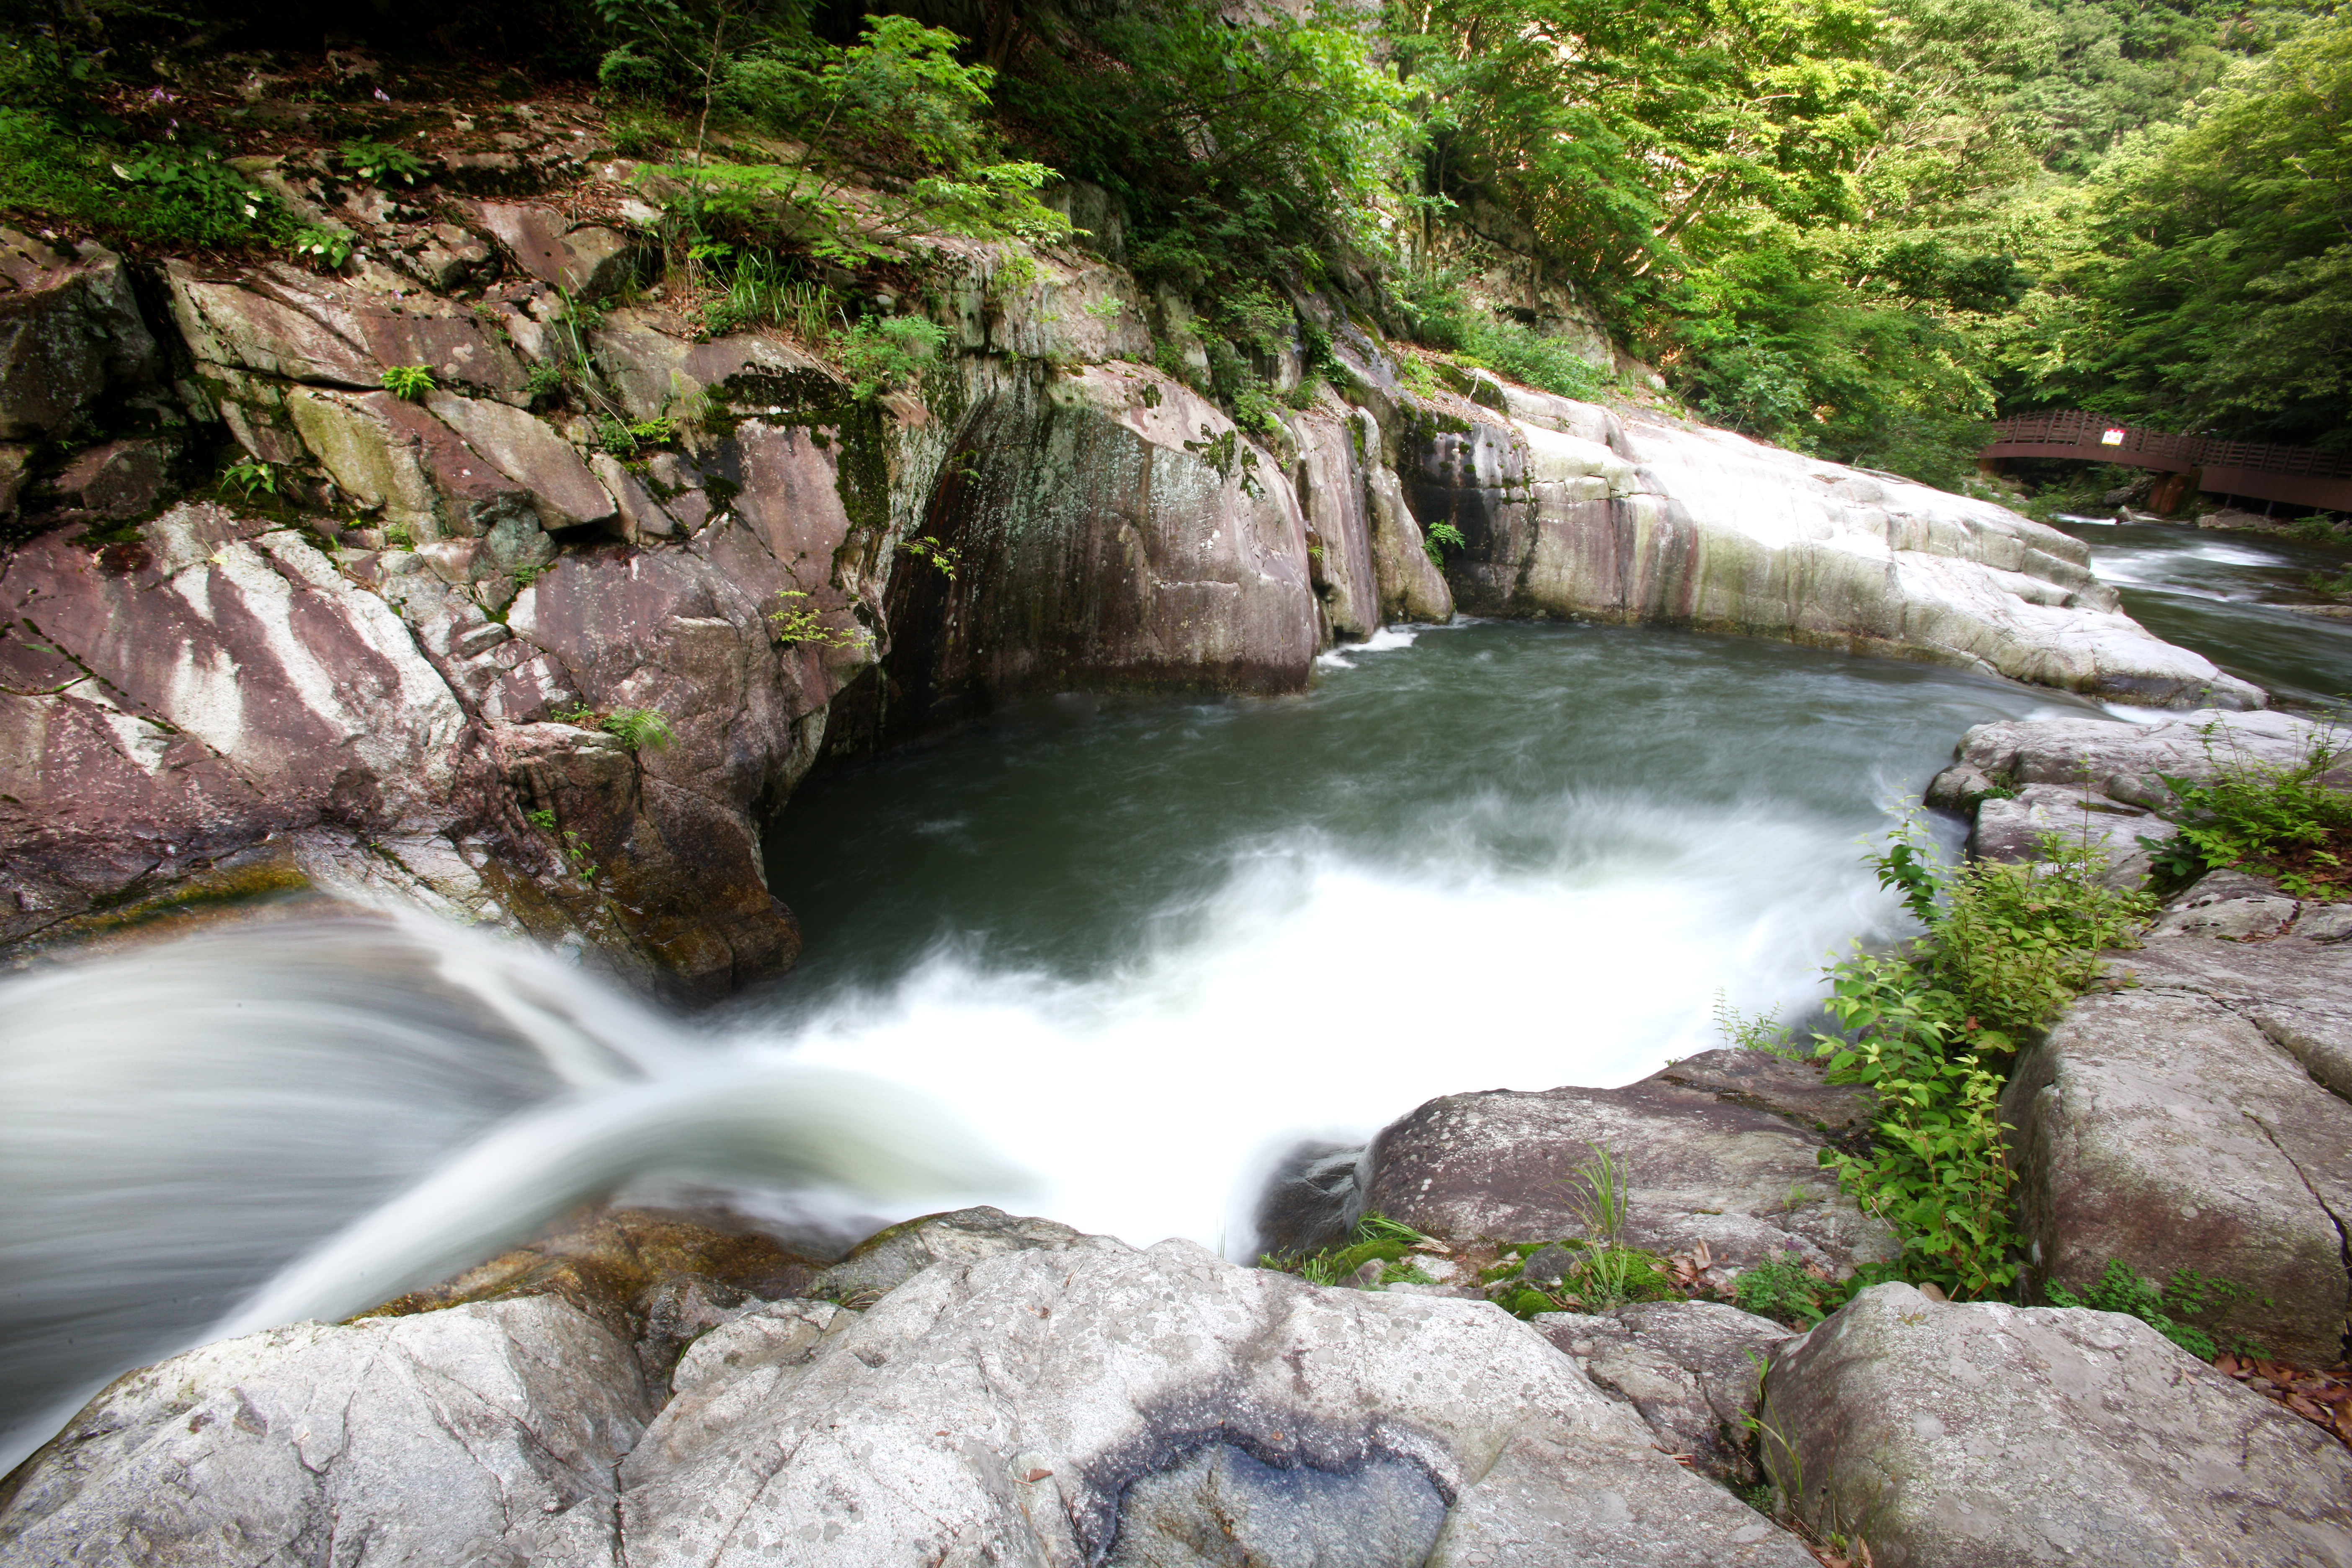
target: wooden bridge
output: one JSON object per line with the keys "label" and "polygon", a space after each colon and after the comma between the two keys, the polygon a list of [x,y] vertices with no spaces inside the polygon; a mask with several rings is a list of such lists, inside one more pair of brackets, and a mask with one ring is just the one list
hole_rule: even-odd
{"label": "wooden bridge", "polygon": [[1998,423],[1993,442],[1979,454],[1988,463],[2005,458],[2053,458],[2121,464],[2160,471],[2177,477],[2159,484],[2151,509],[2166,513],[2176,510],[2191,490],[2315,508],[2352,511],[2352,454],[2130,428],[2102,415],[2071,411],[2018,416]]}

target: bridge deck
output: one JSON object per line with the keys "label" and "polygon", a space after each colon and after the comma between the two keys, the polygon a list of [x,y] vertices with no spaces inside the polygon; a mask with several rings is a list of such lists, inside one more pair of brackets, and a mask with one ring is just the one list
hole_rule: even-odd
{"label": "bridge deck", "polygon": [[1979,458],[2030,457],[2116,463],[2166,472],[2189,474],[2202,491],[2326,509],[2352,510],[2352,454],[2131,428],[2101,415],[2069,411],[2014,416],[1997,425],[1994,441],[1980,452]]}

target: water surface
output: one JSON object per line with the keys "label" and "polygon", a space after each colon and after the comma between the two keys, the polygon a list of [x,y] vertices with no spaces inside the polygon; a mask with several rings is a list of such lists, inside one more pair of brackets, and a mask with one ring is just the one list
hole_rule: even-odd
{"label": "water surface", "polygon": [[1858,860],[1977,722],[2097,709],[2069,697],[1936,667],[1844,656],[1756,640],[1590,626],[1469,624],[1329,657],[1305,697],[1174,705],[1058,699],[803,788],[770,833],[771,883],[801,917],[809,944],[794,976],[731,1009],[732,1034],[941,1093],[1042,1180],[1029,1209],[1145,1243],[1173,1234],[1241,1251],[1255,1181],[1275,1152],[1301,1135],[1359,1138],[1437,1093],[1623,1083],[1720,1040],[1710,1018],[1717,992],[1747,1012],[1809,1007],[1825,954],[1895,932],[1901,914]]}
{"label": "water surface", "polygon": [[2314,574],[2337,578],[2352,568],[2352,552],[2266,536],[2200,529],[2185,524],[2103,524],[2066,519],[2062,525],[2091,546],[2094,571],[2121,590],[2125,610],[2158,636],[2203,654],[2231,674],[2253,681],[2287,704],[2336,705],[2352,689],[2352,624],[2280,608],[2280,605],[2319,601],[2308,582]]}

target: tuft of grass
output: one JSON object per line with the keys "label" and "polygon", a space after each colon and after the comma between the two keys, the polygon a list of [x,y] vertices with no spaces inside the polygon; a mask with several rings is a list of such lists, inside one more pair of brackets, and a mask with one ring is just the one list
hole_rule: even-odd
{"label": "tuft of grass", "polygon": [[1415,1246],[1430,1239],[1411,1227],[1373,1212],[1363,1216],[1351,1230],[1347,1240],[1339,1247],[1297,1256],[1261,1255],[1260,1268],[1293,1273],[1317,1285],[1345,1286],[1357,1284],[1360,1272],[1370,1262],[1381,1264],[1374,1287],[1399,1282],[1429,1283],[1436,1282],[1411,1256]]}

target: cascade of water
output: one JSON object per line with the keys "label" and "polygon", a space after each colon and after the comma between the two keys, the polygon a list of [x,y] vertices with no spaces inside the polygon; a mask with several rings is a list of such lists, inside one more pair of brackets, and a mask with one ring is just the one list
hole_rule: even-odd
{"label": "cascade of water", "polygon": [[532,949],[418,920],[351,919],[208,934],[0,984],[0,1420],[22,1419],[0,1441],[0,1468],[47,1436],[105,1377],[191,1342],[308,1318],[339,1318],[478,1262],[565,1211],[648,1172],[767,1186],[844,1189],[898,1202],[1019,1182],[922,1096],[855,1073],[718,1052],[595,981]]}

